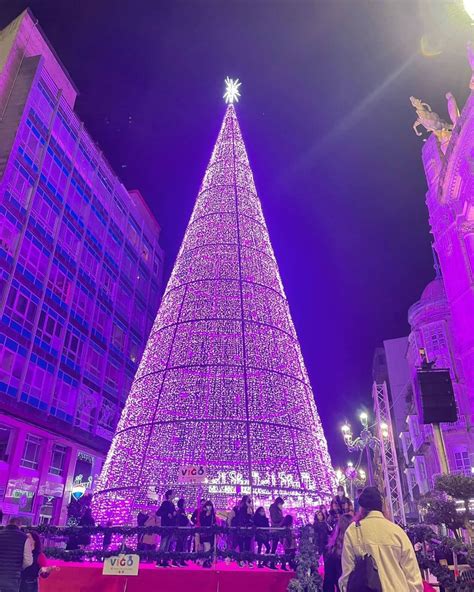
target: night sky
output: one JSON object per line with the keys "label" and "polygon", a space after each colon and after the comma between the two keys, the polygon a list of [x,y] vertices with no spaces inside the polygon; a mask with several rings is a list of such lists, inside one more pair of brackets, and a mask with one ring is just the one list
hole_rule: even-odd
{"label": "night sky", "polygon": [[474,34],[468,18],[456,0],[385,0],[240,1],[71,0],[0,0],[0,28],[29,5],[81,92],[75,108],[128,188],[140,188],[162,227],[162,245],[166,252],[168,278],[224,114],[223,79],[228,75],[242,80],[242,97],[237,111],[269,230],[333,458],[339,463],[347,458],[339,428],[345,417],[357,424],[356,415],[370,400],[372,355],[382,340],[408,335],[407,311],[433,276],[427,211],[423,201],[426,188],[420,155],[422,140],[411,131],[415,116],[408,96],[421,97],[446,119],[445,92],[452,91],[462,107],[467,96],[470,72],[465,53],[466,40]]}

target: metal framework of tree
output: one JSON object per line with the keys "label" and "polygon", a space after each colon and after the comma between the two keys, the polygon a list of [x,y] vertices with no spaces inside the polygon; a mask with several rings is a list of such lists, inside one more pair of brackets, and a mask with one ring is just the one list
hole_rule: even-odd
{"label": "metal framework of tree", "polygon": [[[164,296],[96,488],[93,504],[97,519],[111,519],[116,523],[132,523],[138,509],[154,507],[155,492],[160,495],[171,486],[193,504],[197,496],[212,499],[218,509],[232,506],[239,495],[251,494],[257,503],[267,503],[277,495],[284,496],[287,507],[310,510],[333,493],[335,480],[325,438],[263,215],[233,103],[229,104]],[[202,485],[177,483],[179,467],[199,463],[208,469],[208,481]]]}

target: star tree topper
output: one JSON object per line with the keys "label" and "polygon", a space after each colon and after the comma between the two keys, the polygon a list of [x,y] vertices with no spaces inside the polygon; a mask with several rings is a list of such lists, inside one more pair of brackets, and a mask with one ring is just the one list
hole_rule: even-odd
{"label": "star tree topper", "polygon": [[241,86],[241,82],[237,79],[232,79],[228,76],[225,80],[226,89],[223,98],[227,104],[231,104],[235,102],[238,102],[240,95],[239,87]]}

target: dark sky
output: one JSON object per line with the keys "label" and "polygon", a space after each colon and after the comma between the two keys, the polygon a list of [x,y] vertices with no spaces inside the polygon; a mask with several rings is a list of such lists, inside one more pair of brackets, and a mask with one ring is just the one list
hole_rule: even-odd
{"label": "dark sky", "polygon": [[339,426],[346,417],[353,420],[363,404],[370,401],[371,367],[374,348],[383,340],[408,334],[407,310],[433,275],[427,212],[423,201],[426,188],[420,157],[422,142],[410,129],[416,116],[408,100],[412,94],[430,103],[443,117],[447,117],[444,94],[451,89],[462,106],[467,96],[470,73],[465,54],[466,40],[473,30],[458,1],[432,0],[277,0],[163,1],[157,0],[0,0],[0,27],[29,5],[81,92],[77,102],[78,113],[128,187],[140,189],[163,228],[162,243],[167,255],[167,278],[180,243],[225,110],[222,97],[224,76],[239,77],[243,84],[238,114],[276,255],[331,450],[336,462],[346,459]]}

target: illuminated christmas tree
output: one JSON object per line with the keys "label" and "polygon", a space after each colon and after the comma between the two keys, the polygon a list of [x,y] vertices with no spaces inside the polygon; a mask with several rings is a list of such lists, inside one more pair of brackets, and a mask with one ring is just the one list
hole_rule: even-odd
{"label": "illuminated christmas tree", "polygon": [[[335,481],[326,442],[257,193],[233,103],[238,99],[238,81],[227,80],[226,98],[228,107],[164,296],[99,480],[93,504],[96,518],[131,524],[139,509],[156,506],[156,497],[171,487],[193,504],[198,496],[212,499],[217,508],[228,508],[241,494],[251,494],[257,504],[267,504],[278,494],[285,498],[287,508],[310,509],[333,494]],[[178,482],[178,473],[185,465],[203,465],[208,473],[208,481],[201,485]]]}

